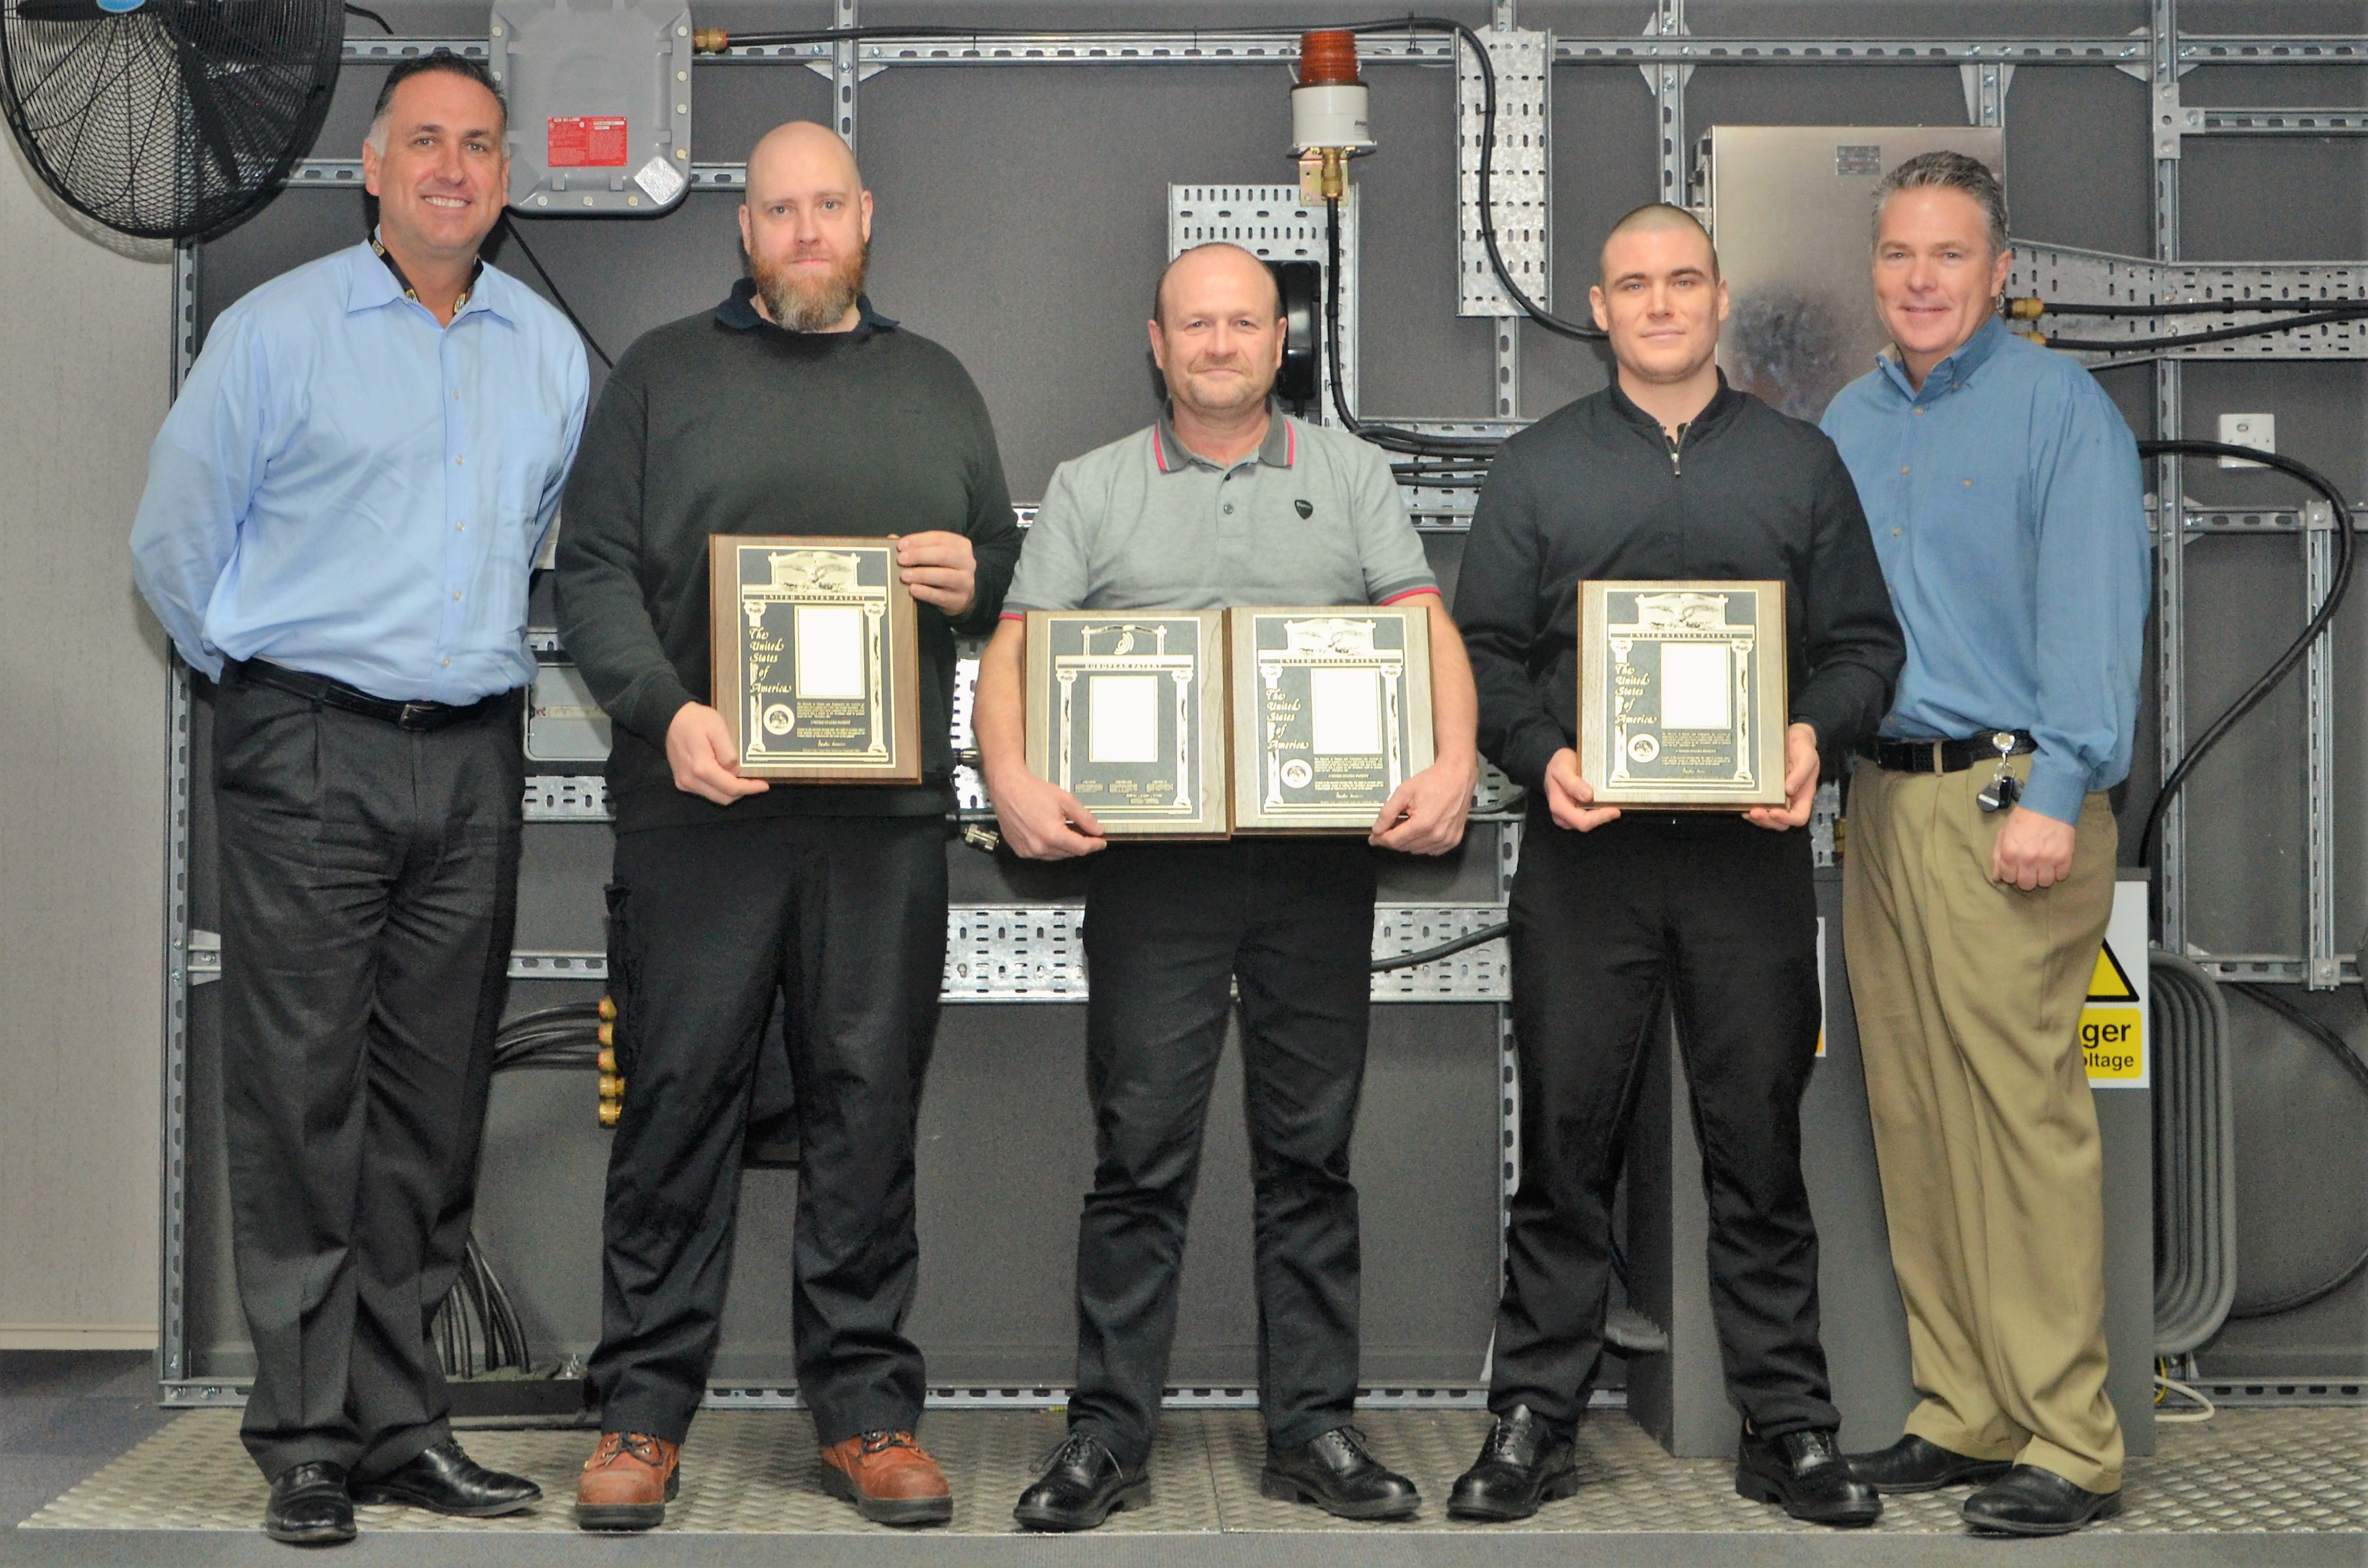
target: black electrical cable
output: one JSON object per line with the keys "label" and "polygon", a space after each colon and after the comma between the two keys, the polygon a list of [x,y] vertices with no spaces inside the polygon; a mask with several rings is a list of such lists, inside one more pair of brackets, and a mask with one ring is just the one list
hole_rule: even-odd
{"label": "black electrical cable", "polygon": [[1340,256],[1338,199],[1326,198],[1326,350],[1334,409],[1344,429],[1386,449],[1414,456],[1466,459],[1493,457],[1502,443],[1493,437],[1433,437],[1395,426],[1360,422],[1347,404],[1340,347]]}
{"label": "black electrical cable", "polygon": [[[2162,814],[2199,762],[2247,714],[2259,705],[2305,657],[2312,642],[2323,632],[2343,603],[2351,580],[2356,548],[2349,504],[2339,489],[2319,472],[2283,455],[2226,443],[2184,439],[2139,442],[2140,456],[2232,456],[2282,470],[2315,490],[2334,508],[2334,574],[2325,601],[2293,642],[2266,671],[2198,736],[2162,782],[2144,824],[2139,843],[2140,863],[2150,865]],[[2166,548],[2178,548],[2182,521],[2175,487],[2163,499],[2158,513],[2162,538],[2169,541]]]}
{"label": "black electrical cable", "polygon": [[[1407,17],[1402,25],[1452,29],[1471,50],[1483,86],[1483,107],[1475,199],[1483,243],[1500,289],[1531,320],[1555,335],[1580,340],[1603,340],[1608,335],[1591,324],[1574,322],[1553,314],[1526,294],[1514,280],[1502,256],[1495,225],[1492,189],[1494,133],[1497,107],[1497,85],[1489,54],[1476,32],[1466,24],[1451,18],[1416,16]],[[1348,30],[1360,32],[1383,30],[1402,24],[1361,24]]]}
{"label": "black electrical cable", "polygon": [[547,270],[536,256],[512,215],[505,213],[504,222],[508,236],[517,243],[520,250],[551,293],[553,301],[575,328],[592,352],[607,369],[614,369],[614,362],[577,315]]}
{"label": "black electrical cable", "polygon": [[2099,317],[2153,317],[2260,313],[2292,314],[2342,308],[2368,302],[2331,300],[2270,301],[2189,301],[2156,304],[2089,303],[2042,301],[2031,296],[2040,306],[2040,315],[2067,315]]}
{"label": "black electrical cable", "polygon": [[2086,339],[2052,336],[2045,338],[2046,347],[2060,350],[2088,352],[2123,353],[2182,347],[2263,335],[2322,324],[2368,319],[2368,302],[2361,306],[2271,318],[2253,324],[2230,326],[2200,333],[2131,339]]}
{"label": "black electrical cable", "polygon": [[378,25],[386,35],[393,36],[394,30],[383,17],[376,11],[347,3],[343,7],[344,14],[362,17]]}
{"label": "black electrical cable", "polygon": [[1414,952],[1372,960],[1369,966],[1370,972],[1379,973],[1417,966],[1448,957],[1507,936],[1510,926],[1507,921],[1480,928],[1433,947]]}
{"label": "black electrical cable", "polygon": [[[2339,1032],[2270,987],[2236,982],[2224,987],[2269,1010],[2293,1025],[2333,1058],[2363,1093],[2368,1093],[2368,1065]],[[2363,1249],[2349,1265],[2314,1286],[2264,1301],[2235,1304],[2226,1314],[2230,1320],[2258,1319],[2292,1312],[2332,1295],[2368,1270],[2368,1249]]]}

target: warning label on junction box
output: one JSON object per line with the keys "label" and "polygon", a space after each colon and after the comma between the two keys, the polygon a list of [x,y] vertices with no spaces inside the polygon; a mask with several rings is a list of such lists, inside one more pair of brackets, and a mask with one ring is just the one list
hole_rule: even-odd
{"label": "warning label on junction box", "polygon": [[628,160],[628,121],[626,117],[550,117],[547,122],[547,165],[552,167],[622,166]]}

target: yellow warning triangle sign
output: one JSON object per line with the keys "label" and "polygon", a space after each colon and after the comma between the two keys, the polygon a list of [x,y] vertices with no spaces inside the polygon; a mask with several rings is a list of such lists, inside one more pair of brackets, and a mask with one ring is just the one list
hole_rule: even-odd
{"label": "yellow warning triangle sign", "polygon": [[2138,996],[2134,985],[2108,942],[2101,946],[2086,998],[2090,1003],[2113,1002],[2135,1002]]}

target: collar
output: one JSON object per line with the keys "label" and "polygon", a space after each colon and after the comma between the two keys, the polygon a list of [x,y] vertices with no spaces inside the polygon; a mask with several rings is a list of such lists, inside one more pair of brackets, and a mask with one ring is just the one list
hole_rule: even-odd
{"label": "collar", "polygon": [[[1719,369],[1717,389],[1709,402],[1682,427],[1689,437],[1695,437],[1713,430],[1742,404],[1744,394],[1734,390]],[[1656,441],[1664,438],[1664,427],[1658,417],[1639,407],[1623,391],[1616,369],[1607,387],[1611,405],[1628,422],[1646,429]]]}
{"label": "collar", "polygon": [[[1175,472],[1195,462],[1212,469],[1221,466],[1190,451],[1177,434],[1173,421],[1172,404],[1163,404],[1162,413],[1151,431],[1152,455],[1159,473]],[[1296,436],[1291,420],[1271,398],[1268,402],[1269,426],[1254,460],[1263,466],[1288,469],[1295,463]]]}
{"label": "collar", "polygon": [[2002,318],[1993,315],[1977,332],[1956,350],[1938,362],[1926,377],[1920,391],[1910,382],[1896,346],[1886,346],[1876,357],[1877,365],[1897,391],[1912,403],[1934,398],[1963,386],[2010,335]]}
{"label": "collar", "polygon": [[[353,251],[354,264],[349,269],[347,306],[349,312],[381,307],[402,299],[416,302],[416,293],[393,255],[383,247],[379,231],[374,230],[369,238]],[[473,310],[487,311],[507,321],[512,318],[500,302],[500,286],[508,280],[496,270],[489,269],[481,256],[454,307],[453,320]]]}
{"label": "collar", "polygon": [[805,334],[791,332],[760,315],[755,307],[756,288],[753,280],[745,277],[734,283],[729,295],[713,312],[715,322],[727,329],[743,332],[763,330],[789,339],[811,341],[837,336],[861,338],[873,333],[896,330],[901,324],[876,312],[867,294],[858,295],[859,323],[847,334],[816,333]]}

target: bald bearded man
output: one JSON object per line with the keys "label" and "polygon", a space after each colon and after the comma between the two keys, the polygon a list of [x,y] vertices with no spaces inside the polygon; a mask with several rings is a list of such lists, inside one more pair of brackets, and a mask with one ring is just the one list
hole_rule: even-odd
{"label": "bald bearded man", "polygon": [[[820,125],[792,122],[769,132],[751,153],[739,220],[748,275],[719,307],[644,335],[615,368],[592,417],[567,493],[557,573],[560,635],[615,727],[608,774],[618,835],[609,902],[624,1108],[611,1147],[605,1215],[603,1340],[591,1363],[604,1433],[578,1483],[577,1521],[586,1529],[653,1528],[677,1488],[678,1449],[711,1371],[730,1261],[743,1141],[760,1040],[779,997],[803,1128],[792,1296],[799,1388],[823,1446],[821,1484],[877,1523],[930,1525],[951,1516],[947,1481],[913,1436],[925,1392],[922,1354],[901,1330],[916,1279],[913,1134],[944,970],[954,633],[993,630],[1019,546],[987,410],[955,358],[875,312],[862,291],[873,204],[845,142]],[[895,535],[901,576],[918,603],[923,780],[917,787],[773,785],[738,776],[724,719],[711,706],[708,540],[712,534]]]}

